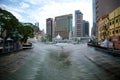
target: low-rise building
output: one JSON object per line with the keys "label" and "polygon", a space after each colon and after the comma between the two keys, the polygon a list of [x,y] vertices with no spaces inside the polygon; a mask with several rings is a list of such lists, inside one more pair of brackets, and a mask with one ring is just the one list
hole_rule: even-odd
{"label": "low-rise building", "polygon": [[113,42],[114,44],[114,48],[119,49],[120,49],[120,7],[117,8],[110,13],[102,17],[98,20],[98,26],[97,24],[98,28],[98,43],[99,43],[104,40],[107,39]]}

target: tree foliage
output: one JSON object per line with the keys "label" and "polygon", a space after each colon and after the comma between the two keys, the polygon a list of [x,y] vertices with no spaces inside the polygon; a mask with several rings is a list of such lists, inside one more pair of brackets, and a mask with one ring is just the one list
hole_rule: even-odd
{"label": "tree foliage", "polygon": [[11,32],[15,31],[17,27],[17,26],[19,23],[18,19],[11,13],[7,11],[0,8],[0,18],[1,30],[1,34],[2,32],[1,37],[3,33],[6,29],[6,37],[9,37]]}
{"label": "tree foliage", "polygon": [[[13,38],[15,40],[19,40],[20,37],[22,41],[22,42],[26,42],[29,36],[30,37],[34,37],[34,32],[35,26],[31,23],[23,23],[19,22],[17,18],[11,13],[7,11],[0,8],[0,20],[1,32],[0,30],[1,34],[0,37],[7,37],[5,38],[9,37]],[[6,36],[3,36],[3,35],[6,30]]]}
{"label": "tree foliage", "polygon": [[34,36],[34,25],[30,23],[30,25],[28,22],[27,26],[25,23],[20,23],[18,29],[19,33],[23,36],[22,41],[25,42],[27,41],[28,37],[33,38]]}

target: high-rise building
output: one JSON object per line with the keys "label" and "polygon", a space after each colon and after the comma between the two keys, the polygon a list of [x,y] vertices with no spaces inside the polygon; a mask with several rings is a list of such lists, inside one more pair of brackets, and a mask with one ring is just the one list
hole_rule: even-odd
{"label": "high-rise building", "polygon": [[47,20],[46,18],[46,34],[50,42],[51,40],[52,42],[53,34],[53,19],[52,18],[48,18]]}
{"label": "high-rise building", "polygon": [[73,25],[73,37],[76,37],[75,33],[76,35],[75,31],[75,27]]}
{"label": "high-rise building", "polygon": [[70,39],[70,38],[72,35],[71,36],[72,32],[72,14],[67,14],[69,15],[64,15],[55,17],[55,25],[54,23],[55,27],[55,34],[54,32],[55,37],[59,34],[62,38],[63,39]]}
{"label": "high-rise building", "polygon": [[109,40],[109,41],[113,42],[114,46],[112,46],[116,49],[120,49],[120,43],[119,45],[120,41],[120,26],[119,28],[120,20],[120,15],[119,17],[120,13],[120,7],[117,8],[107,15],[103,17],[101,17],[98,21],[98,43],[101,44],[101,42],[105,40]]}
{"label": "high-rise building", "polygon": [[83,37],[83,13],[78,10],[76,10],[75,13],[75,29],[76,37]]}
{"label": "high-rise building", "polygon": [[91,30],[91,36],[97,36],[97,32],[96,19],[96,5],[95,0],[92,0],[92,4],[93,12],[93,26]]}
{"label": "high-rise building", "polygon": [[88,37],[89,35],[89,22],[84,20],[83,21],[83,37]]}
{"label": "high-rise building", "polygon": [[96,17],[97,21],[102,17],[108,14],[114,10],[118,7],[120,6],[120,0],[95,0],[96,6]]}

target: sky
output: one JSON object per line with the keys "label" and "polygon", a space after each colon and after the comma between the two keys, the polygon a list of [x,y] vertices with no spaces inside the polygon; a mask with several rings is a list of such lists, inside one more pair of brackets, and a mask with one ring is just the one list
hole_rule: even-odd
{"label": "sky", "polygon": [[39,27],[42,31],[42,29],[46,30],[46,19],[49,18],[53,18],[53,19],[57,16],[59,16],[69,14],[73,14],[73,26],[75,25],[74,20],[74,16],[75,10],[80,10],[83,14],[83,19],[87,21],[89,21],[90,25],[90,30],[92,26],[92,0],[0,0],[0,6],[1,8],[6,10],[10,12],[21,22],[29,22],[35,24],[33,23],[39,22]]}

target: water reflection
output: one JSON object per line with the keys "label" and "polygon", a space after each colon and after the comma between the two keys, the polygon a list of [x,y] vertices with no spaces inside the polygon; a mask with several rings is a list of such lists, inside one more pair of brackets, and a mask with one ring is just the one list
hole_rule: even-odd
{"label": "water reflection", "polygon": [[65,51],[64,47],[60,47],[62,48],[55,51],[54,49],[54,51],[50,51],[48,58],[50,60],[53,62],[56,62],[54,63],[59,64],[59,66],[63,65],[61,66],[67,66],[71,65],[71,63],[70,56],[71,58],[70,53],[69,51]]}
{"label": "water reflection", "polygon": [[[50,50],[48,54],[47,52],[47,55],[45,59],[45,62],[43,64],[43,68],[41,72],[42,75],[38,75],[37,75],[35,80],[39,79],[40,78],[40,80],[71,80],[71,77],[69,76],[72,76],[71,71],[71,65],[70,52],[65,50],[64,48],[59,48],[55,50]],[[40,77],[38,76],[42,76]]]}

